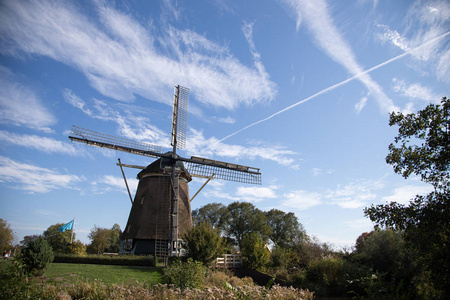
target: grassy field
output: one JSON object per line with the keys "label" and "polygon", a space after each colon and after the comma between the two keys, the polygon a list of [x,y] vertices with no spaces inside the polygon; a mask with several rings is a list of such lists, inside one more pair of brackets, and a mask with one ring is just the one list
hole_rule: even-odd
{"label": "grassy field", "polygon": [[[150,285],[164,282],[162,281],[162,268],[158,267],[119,266],[109,265],[83,264],[52,263],[41,278],[42,279],[48,282],[67,284],[67,283],[71,284],[80,281],[87,281],[91,282],[98,281],[108,285],[113,284],[134,284],[138,282],[141,284],[145,283]],[[12,259],[7,261],[1,261],[0,266],[0,277],[5,276],[8,268],[12,263]]]}
{"label": "grassy field", "polygon": [[118,266],[106,265],[71,264],[63,263],[52,263],[45,273],[46,280],[51,281],[65,283],[73,283],[82,280],[94,281],[96,280],[106,284],[112,284],[129,283],[133,284],[137,282],[142,283],[151,284],[162,283],[162,269],[155,267]]}

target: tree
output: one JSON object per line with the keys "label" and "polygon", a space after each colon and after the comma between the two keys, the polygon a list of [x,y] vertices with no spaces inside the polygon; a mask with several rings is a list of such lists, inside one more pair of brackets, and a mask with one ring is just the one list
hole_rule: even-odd
{"label": "tree", "polygon": [[246,234],[245,234],[242,240],[241,245],[241,250],[244,257],[244,265],[250,268],[255,269],[260,269],[264,268],[267,264],[269,260],[270,256],[270,252],[266,246],[266,244],[262,236],[257,232],[251,232]]}
{"label": "tree", "polygon": [[297,241],[302,240],[306,235],[306,233],[302,226],[298,221],[297,217],[292,212],[286,213],[277,209],[273,209],[265,213],[267,220],[267,224],[271,229],[271,233],[269,237],[274,244],[281,247],[285,248],[289,248],[293,246]]}
{"label": "tree", "polygon": [[358,239],[356,251],[352,254],[355,260],[369,267],[378,274],[380,280],[381,280],[386,292],[390,295],[416,297],[415,285],[414,278],[418,271],[416,262],[407,247],[401,233],[389,229],[385,230],[375,230],[369,233],[363,233]]}
{"label": "tree", "polygon": [[444,97],[439,105],[431,104],[416,114],[391,113],[389,126],[399,125],[399,134],[389,146],[389,153],[386,159],[387,163],[393,165],[394,171],[407,179],[411,174],[419,175],[423,181],[433,185],[434,191],[425,196],[416,196],[407,206],[394,202],[383,205],[372,206],[365,209],[365,215],[378,225],[398,230],[402,232],[409,246],[417,251],[422,262],[430,276],[431,283],[442,295],[450,295],[450,251],[448,245],[450,238],[450,140],[450,100]]}
{"label": "tree", "polygon": [[221,254],[224,244],[223,240],[221,236],[218,228],[214,228],[208,223],[204,222],[204,223],[197,224],[189,230],[184,236],[185,246],[187,253],[187,257],[191,257],[195,261],[202,262],[206,266],[208,266]]}
{"label": "tree", "polygon": [[23,247],[27,247],[29,243],[35,240],[39,237],[41,236],[39,235],[38,235],[34,234],[36,235],[24,236],[24,237],[22,241],[20,241],[20,245]]}
{"label": "tree", "polygon": [[0,249],[1,253],[2,253],[11,249],[12,248],[12,244],[14,239],[13,232],[6,220],[0,219]]}
{"label": "tree", "polygon": [[21,253],[20,259],[24,266],[27,273],[32,275],[39,276],[43,274],[48,266],[53,261],[54,257],[52,248],[48,242],[44,237],[40,236],[39,237],[29,242],[29,243]]}
{"label": "tree", "polygon": [[[67,253],[71,250],[69,248],[72,234],[72,230],[67,230],[63,232],[59,232],[59,228],[66,224],[62,223],[56,223],[58,224],[51,225],[48,229],[44,231],[43,235],[55,252],[63,253]],[[76,233],[73,234],[73,239],[75,239]]]}
{"label": "tree", "polygon": [[264,213],[260,210],[256,208],[253,204],[246,202],[233,202],[227,206],[229,213],[227,221],[227,233],[236,239],[240,247],[243,237],[247,234],[253,232],[257,232],[263,237],[261,238],[267,239],[271,232],[270,228],[267,224],[267,219]]}
{"label": "tree", "polygon": [[109,235],[109,240],[110,244],[106,251],[110,253],[118,253],[120,249],[121,245],[120,234],[121,236],[122,232],[120,226],[116,222],[110,230]]}
{"label": "tree", "polygon": [[111,237],[110,230],[106,228],[101,228],[94,225],[94,229],[91,229],[90,233],[88,236],[91,241],[91,243],[88,247],[88,252],[91,253],[101,254],[102,253],[111,245]]}
{"label": "tree", "polygon": [[192,211],[192,216],[194,225],[202,223],[207,222],[212,225],[212,226],[221,230],[225,230],[225,224],[227,223],[228,215],[228,210],[226,206],[220,203],[209,203],[199,209]]}

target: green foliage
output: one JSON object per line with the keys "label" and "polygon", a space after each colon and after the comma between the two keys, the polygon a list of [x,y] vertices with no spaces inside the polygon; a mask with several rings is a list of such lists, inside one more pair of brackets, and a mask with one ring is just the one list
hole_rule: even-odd
{"label": "green foliage", "polygon": [[[449,182],[450,170],[450,149],[449,145],[450,141],[450,99],[443,97],[440,105],[431,104],[416,114],[409,114],[405,116],[401,113],[391,113],[389,126],[399,125],[399,135],[394,139],[395,143],[389,145],[390,152],[386,158],[387,163],[393,165],[395,172],[407,178],[412,174],[420,175],[423,181],[433,184],[435,188],[439,189],[450,188]],[[411,145],[411,142],[418,140],[424,141],[419,145]],[[400,144],[399,148],[394,144]]]}
{"label": "green foliage", "polygon": [[0,219],[0,252],[3,253],[4,251],[8,251],[11,250],[14,237],[13,232],[6,220]]}
{"label": "green foliage", "polygon": [[249,268],[256,269],[256,270],[263,269],[267,264],[269,260],[270,256],[270,252],[267,248],[264,240],[260,234],[255,232],[247,233],[243,238],[241,245],[241,251],[244,257],[244,265]]}
{"label": "green foliage", "polygon": [[414,278],[419,271],[419,269],[413,255],[407,247],[405,242],[400,233],[387,229],[389,230],[379,230],[373,231],[369,234],[365,235],[360,241],[360,245],[354,253],[354,259],[358,262],[371,268],[384,288],[385,294],[390,295],[404,295],[415,296],[416,288]]}
{"label": "green foliage", "polygon": [[206,222],[210,224],[215,228],[219,228],[221,230],[226,230],[226,221],[228,217],[228,210],[226,206],[220,203],[209,203],[198,209],[192,210],[192,217],[194,225]]}
{"label": "green foliage", "polygon": [[120,249],[120,240],[121,230],[119,224],[114,224],[114,226],[110,229],[98,227],[95,225],[88,236],[92,243],[87,247],[87,252],[91,254],[100,254],[105,252],[112,253],[118,253]]}
{"label": "green foliage", "polygon": [[[72,230],[67,230],[63,232],[59,232],[59,228],[66,224],[62,223],[57,223],[49,227],[44,231],[43,235],[48,242],[52,248],[56,253],[67,253],[70,251],[69,248],[70,243],[72,234]],[[76,233],[73,234],[73,239],[75,239]]]}
{"label": "green foliage", "polygon": [[345,288],[346,284],[344,274],[344,262],[341,258],[337,258],[329,256],[323,259],[317,260],[311,263],[308,267],[306,273],[306,278],[307,286],[313,288],[318,295],[340,295],[344,293]]}
{"label": "green foliage", "polygon": [[46,239],[42,237],[38,237],[38,238],[30,242],[27,246],[22,252],[19,260],[23,263],[26,273],[37,276],[42,275],[46,269],[53,260],[54,256],[52,248],[49,244]]}
{"label": "green foliage", "polygon": [[202,265],[202,263],[192,260],[192,258],[188,258],[186,262],[184,262],[180,259],[176,260],[164,270],[164,278],[168,284],[172,284],[176,287],[183,289],[191,288],[189,289],[203,287],[206,279],[207,273],[207,268]]}
{"label": "green foliage", "polygon": [[271,233],[269,237],[273,243],[277,246],[283,247],[285,248],[292,247],[298,242],[303,240],[306,235],[306,233],[302,226],[298,221],[297,217],[292,212],[286,213],[277,209],[273,209],[265,213],[267,219],[267,223],[271,229]]}
{"label": "green foliage", "polygon": [[75,240],[77,241],[73,241],[72,243],[69,247],[67,253],[70,254],[81,255],[85,255],[87,254],[86,249],[87,248],[86,245],[79,240]]}
{"label": "green foliage", "polygon": [[386,159],[387,163],[393,165],[395,172],[407,178],[412,174],[419,175],[423,181],[432,184],[435,190],[426,196],[416,196],[408,206],[393,202],[383,205],[372,206],[365,209],[365,215],[378,225],[399,230],[403,233],[408,246],[425,268],[424,272],[429,275],[425,276],[421,274],[420,278],[428,278],[429,282],[420,284],[427,286],[434,286],[436,293],[450,294],[450,251],[448,245],[450,238],[450,110],[450,100],[444,97],[440,105],[431,104],[416,114],[405,115],[392,113],[390,119],[390,125],[399,125],[399,133],[394,143],[389,146],[390,152]]}
{"label": "green foliage", "polygon": [[264,213],[260,210],[256,208],[253,204],[246,202],[233,202],[227,206],[229,212],[228,217],[226,221],[227,229],[227,233],[235,238],[240,247],[243,238],[247,233],[257,232],[266,239],[271,233],[271,229],[267,224],[267,219]]}
{"label": "green foliage", "polygon": [[219,229],[213,227],[208,223],[200,223],[190,229],[186,234],[184,238],[185,243],[186,255],[196,261],[202,262],[205,266],[209,266],[222,252],[224,244]]}

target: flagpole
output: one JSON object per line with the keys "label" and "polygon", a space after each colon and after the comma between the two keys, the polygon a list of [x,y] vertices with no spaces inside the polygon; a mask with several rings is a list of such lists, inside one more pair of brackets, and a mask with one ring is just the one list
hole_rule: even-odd
{"label": "flagpole", "polygon": [[73,238],[74,226],[75,222],[75,218],[74,216],[72,227],[71,239],[70,244],[72,244]]}

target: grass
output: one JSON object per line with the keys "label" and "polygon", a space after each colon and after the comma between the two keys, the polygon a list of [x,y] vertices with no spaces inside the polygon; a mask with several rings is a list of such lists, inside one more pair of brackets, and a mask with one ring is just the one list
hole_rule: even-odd
{"label": "grass", "polygon": [[133,284],[137,282],[153,285],[153,284],[162,283],[162,269],[155,267],[120,266],[106,265],[80,264],[56,263],[52,263],[45,273],[46,281],[50,281],[63,283],[74,283],[81,280],[86,280],[91,282],[98,281],[108,285],[113,284]]}

